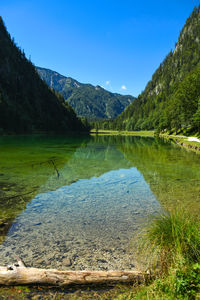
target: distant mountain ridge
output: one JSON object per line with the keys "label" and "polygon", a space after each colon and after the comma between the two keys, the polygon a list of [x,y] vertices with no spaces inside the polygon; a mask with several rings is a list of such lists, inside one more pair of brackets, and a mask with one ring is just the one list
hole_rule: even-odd
{"label": "distant mountain ridge", "polygon": [[53,92],[39,76],[31,62],[26,59],[24,52],[18,48],[8,32],[1,17],[0,18],[0,134],[9,133],[55,132],[81,131],[85,130],[84,126],[68,103],[65,103],[64,99]]}
{"label": "distant mountain ridge", "polygon": [[115,93],[112,93],[99,86],[94,86],[90,84],[85,84],[81,83],[74,79],[70,77],[66,77],[52,70],[39,67],[36,68],[41,78],[47,83],[49,87],[60,93],[68,103],[72,106],[79,117],[86,117],[91,120],[100,119],[113,119],[117,117],[135,98],[129,95],[126,96]]}

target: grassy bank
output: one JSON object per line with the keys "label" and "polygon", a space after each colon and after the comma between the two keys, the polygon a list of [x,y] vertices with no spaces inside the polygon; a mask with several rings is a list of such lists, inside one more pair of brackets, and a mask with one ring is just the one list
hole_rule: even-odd
{"label": "grassy bank", "polygon": [[98,129],[100,130],[92,129],[90,132],[90,134],[107,135],[122,135],[139,136],[152,136],[153,138],[154,134],[154,131],[125,131],[109,130],[104,130]]}
{"label": "grassy bank", "polygon": [[198,217],[189,216],[187,212],[181,209],[179,210],[161,215],[153,219],[143,238],[144,244],[142,245],[143,253],[149,254],[149,268],[156,277],[151,284],[138,288],[137,292],[132,291],[132,293],[126,294],[123,299],[173,299],[200,299],[200,222]]}
{"label": "grassy bank", "polygon": [[[156,280],[148,287],[142,289],[135,299],[200,299],[200,222],[198,217],[189,216],[187,212],[180,210],[174,212],[162,215],[154,219],[146,234],[146,238],[148,249],[151,253],[151,260],[152,268],[157,274]],[[158,254],[155,256],[157,261],[152,259],[154,253]],[[157,271],[155,267],[155,261],[158,268]]]}
{"label": "grassy bank", "polygon": [[[172,141],[178,145],[188,150],[195,151],[193,152],[200,153],[200,143],[198,142],[188,141],[188,137],[186,136],[177,135],[173,134],[163,133],[165,134],[159,134],[159,136],[168,140]],[[154,137],[156,133],[152,130],[153,131],[126,131],[108,130],[104,130],[98,129],[100,130],[92,129],[90,132],[91,135],[97,135],[95,134],[102,135],[116,135],[135,136],[141,136]]]}
{"label": "grassy bank", "polygon": [[188,137],[184,136],[175,135],[161,134],[160,133],[160,137],[164,138],[171,141],[184,148],[191,151],[198,153],[200,153],[200,143],[198,142],[192,141],[188,141]]}

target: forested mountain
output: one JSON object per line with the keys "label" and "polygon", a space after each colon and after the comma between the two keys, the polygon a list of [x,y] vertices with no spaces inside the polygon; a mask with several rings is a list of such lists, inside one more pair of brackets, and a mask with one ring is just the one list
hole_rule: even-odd
{"label": "forested mountain", "polygon": [[98,119],[113,119],[119,115],[125,108],[128,105],[134,100],[134,96],[126,96],[115,93],[112,93],[106,90],[99,86],[94,86],[90,84],[83,84],[69,77],[62,76],[58,73],[48,69],[37,67],[37,70],[42,79],[52,88],[62,94],[65,99],[74,109],[78,116],[82,117],[86,117],[91,120]]}
{"label": "forested mountain", "polygon": [[165,129],[179,131],[185,128],[189,128],[194,131],[200,131],[200,8],[195,8],[191,15],[187,20],[185,25],[181,32],[177,43],[174,50],[170,52],[152,76],[152,80],[149,81],[145,89],[133,103],[127,107],[123,113],[118,117],[114,123],[109,123],[110,127],[119,129],[134,130],[152,129],[165,130]]}
{"label": "forested mountain", "polygon": [[64,101],[63,97],[55,94],[41,79],[31,62],[26,59],[24,52],[19,49],[7,31],[2,19],[0,17],[0,134],[5,133],[9,133],[42,132],[40,131],[48,132],[57,131],[55,132],[80,131],[85,129],[82,123],[77,117],[72,108]]}

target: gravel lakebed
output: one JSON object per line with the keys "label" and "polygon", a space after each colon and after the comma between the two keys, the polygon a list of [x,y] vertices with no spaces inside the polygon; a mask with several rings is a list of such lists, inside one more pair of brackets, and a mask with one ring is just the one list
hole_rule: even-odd
{"label": "gravel lakebed", "polygon": [[27,266],[46,268],[55,268],[63,270],[127,270],[136,268],[135,253],[135,236],[141,231],[149,216],[159,211],[160,206],[143,177],[135,168],[132,168],[109,172],[99,177],[94,177],[90,179],[82,179],[70,185],[61,187],[55,191],[37,195],[27,206],[25,210],[14,221],[4,241],[0,246],[0,265],[4,265],[11,264],[16,261],[17,256],[24,260]]}

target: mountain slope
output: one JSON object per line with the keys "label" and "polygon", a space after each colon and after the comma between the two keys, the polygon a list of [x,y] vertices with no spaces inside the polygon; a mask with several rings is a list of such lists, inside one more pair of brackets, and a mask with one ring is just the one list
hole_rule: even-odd
{"label": "mountain slope", "polygon": [[[200,59],[200,8],[195,8],[190,16],[187,20],[185,25],[181,32],[177,43],[173,52],[171,51],[160,65],[153,75],[151,81],[149,81],[145,89],[133,103],[125,109],[125,111],[117,118],[112,127],[130,130],[151,129],[159,128],[159,130],[170,129],[178,130],[188,127],[198,130],[198,121],[200,108],[200,104],[198,100],[200,96],[199,82],[200,78],[200,69],[199,65]],[[193,91],[189,97],[191,86],[193,87]],[[177,123],[177,118],[179,119]]]}
{"label": "mountain slope", "polygon": [[119,115],[125,108],[128,105],[134,100],[134,97],[121,95],[116,93],[112,93],[107,91],[99,86],[94,87],[93,85],[89,84],[83,84],[69,77],[65,77],[54,71],[48,69],[37,67],[37,70],[42,79],[52,88],[62,94],[66,101],[73,107],[77,114],[81,117],[86,117],[91,120],[92,119],[113,119]]}
{"label": "mountain slope", "polygon": [[45,131],[46,132],[51,131],[64,132],[76,130],[83,130],[84,126],[76,116],[72,108],[63,101],[62,97],[57,97],[40,78],[31,62],[27,60],[24,53],[17,47],[7,31],[2,19],[0,17],[0,133],[17,133]]}

